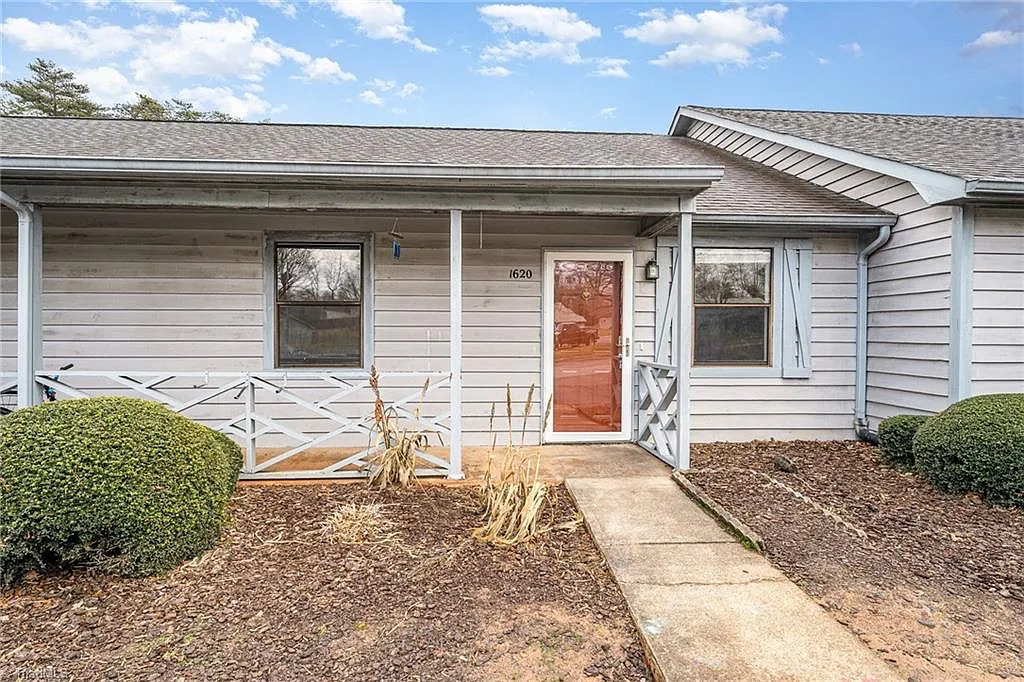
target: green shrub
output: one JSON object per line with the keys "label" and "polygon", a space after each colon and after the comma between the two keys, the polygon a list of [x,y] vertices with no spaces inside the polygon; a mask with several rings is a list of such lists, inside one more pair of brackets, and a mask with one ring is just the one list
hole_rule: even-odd
{"label": "green shrub", "polygon": [[920,428],[914,439],[914,456],[917,469],[941,489],[953,492],[975,491],[984,495],[988,501],[997,504],[1024,506],[1024,394],[996,394],[969,398],[953,405]]}
{"label": "green shrub", "polygon": [[912,468],[914,463],[913,448],[913,440],[920,427],[931,418],[923,415],[897,415],[885,419],[880,422],[878,430],[878,439],[885,459],[891,463],[900,467],[907,468]]}
{"label": "green shrub", "polygon": [[29,570],[87,564],[121,575],[137,576],[164,572],[214,546],[226,519],[226,503],[236,483],[242,462],[241,449],[229,439],[154,402],[129,398],[105,397],[59,401],[24,409],[0,419],[0,584],[8,586]]}

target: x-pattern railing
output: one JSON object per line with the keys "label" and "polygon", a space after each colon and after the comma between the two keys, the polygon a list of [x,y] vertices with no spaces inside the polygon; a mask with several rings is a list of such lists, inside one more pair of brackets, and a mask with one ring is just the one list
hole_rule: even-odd
{"label": "x-pattern railing", "polygon": [[677,418],[675,404],[678,390],[678,386],[675,366],[655,362],[637,361],[636,366],[638,386],[638,396],[637,407],[638,421],[637,444],[672,466],[677,466],[675,431]]}
{"label": "x-pattern railing", "polygon": [[[116,388],[127,389],[147,399],[159,402],[178,413],[186,414],[201,406],[217,403],[222,409],[237,410],[227,419],[218,419],[211,423],[212,428],[241,439],[245,449],[243,478],[350,477],[367,475],[367,462],[379,450],[378,435],[374,429],[372,396],[368,375],[330,372],[268,372],[246,373],[202,372],[107,372],[67,371],[56,378],[46,373],[37,373],[36,383],[53,390],[58,397],[79,398],[102,394],[102,390],[74,387],[90,380],[104,380]],[[405,384],[419,382],[421,387],[385,404],[417,430],[436,433],[443,440],[450,435],[449,411],[431,416],[421,414],[420,407],[429,395],[450,386],[450,374],[442,372],[389,372],[381,375],[382,390],[387,391],[386,383],[395,380]],[[329,448],[332,442],[345,435],[357,435],[367,446],[318,469],[286,469],[279,466],[299,454],[320,447]],[[312,432],[291,426],[272,412],[287,404],[298,406],[327,426],[323,430]],[[287,438],[293,445],[262,460],[257,459],[259,439],[273,434]],[[445,475],[448,471],[448,461],[423,450],[416,451],[424,466],[417,471],[421,475]],[[343,404],[352,410],[352,402],[344,403],[345,399],[363,404],[362,416],[352,417],[340,411]],[[324,397],[309,397],[310,389],[331,391]]]}

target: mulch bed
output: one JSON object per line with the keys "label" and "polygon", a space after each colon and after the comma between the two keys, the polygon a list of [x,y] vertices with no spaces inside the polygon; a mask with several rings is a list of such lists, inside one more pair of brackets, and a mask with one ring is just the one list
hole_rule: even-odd
{"label": "mulch bed", "polygon": [[[46,676],[50,679],[427,680],[650,680],[640,644],[624,600],[583,525],[554,530],[529,545],[504,550],[466,540],[480,517],[471,489],[440,487],[381,493],[359,485],[240,487],[232,503],[233,523],[219,547],[163,577],[143,579],[115,578],[85,571],[30,577],[14,589],[0,594],[0,679]],[[321,525],[334,510],[348,502],[381,504],[387,527],[372,542],[345,545],[320,536]],[[564,488],[556,488],[552,513],[556,520],[573,519],[577,513]]]}
{"label": "mulch bed", "polygon": [[[903,673],[917,680],[1024,678],[1024,512],[990,506],[977,497],[943,494],[914,474],[897,470],[881,462],[876,447],[856,442],[765,442],[694,445],[691,472],[686,476],[765,539],[769,559]],[[781,454],[797,466],[792,474],[779,470],[772,461]]]}

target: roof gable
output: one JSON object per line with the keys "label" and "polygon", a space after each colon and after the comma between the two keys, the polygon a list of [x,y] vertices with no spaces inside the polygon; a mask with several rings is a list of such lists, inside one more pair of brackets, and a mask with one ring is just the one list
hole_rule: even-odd
{"label": "roof gable", "polygon": [[692,106],[679,108],[670,134],[684,135],[694,121],[702,121],[732,129],[912,182],[924,198],[932,203],[1002,195],[1018,200],[1024,193],[1024,118],[901,115],[721,108]]}
{"label": "roof gable", "polygon": [[715,108],[711,107],[692,107],[734,120],[801,137],[971,180],[976,179],[1024,179],[1024,118],[915,115]]}

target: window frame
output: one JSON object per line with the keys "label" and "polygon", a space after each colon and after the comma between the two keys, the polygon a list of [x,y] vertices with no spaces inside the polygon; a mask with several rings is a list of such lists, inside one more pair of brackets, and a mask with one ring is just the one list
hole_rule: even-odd
{"label": "window frame", "polygon": [[[263,254],[264,343],[263,364],[266,370],[294,372],[308,371],[360,375],[365,374],[373,363],[373,350],[374,290],[373,285],[374,243],[372,234],[344,232],[314,233],[288,232],[269,232],[265,234]],[[276,250],[279,245],[311,248],[337,246],[358,246],[361,250],[361,346],[360,351],[361,361],[358,367],[330,365],[305,365],[283,364],[278,363],[279,349]],[[338,302],[338,305],[353,305],[352,303]],[[332,305],[328,302],[321,305]]]}
{"label": "window frame", "polygon": [[[782,239],[735,238],[722,237],[716,238],[695,238],[690,252],[691,264],[695,265],[696,249],[730,248],[741,249],[765,249],[771,251],[769,321],[768,334],[769,348],[767,365],[753,365],[749,364],[721,365],[695,364],[696,342],[696,297],[691,295],[690,318],[691,352],[691,377],[769,378],[782,376],[783,316],[782,311],[784,288],[783,253],[784,243]],[[690,281],[691,292],[695,292],[695,266]]]}

